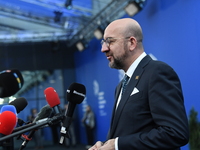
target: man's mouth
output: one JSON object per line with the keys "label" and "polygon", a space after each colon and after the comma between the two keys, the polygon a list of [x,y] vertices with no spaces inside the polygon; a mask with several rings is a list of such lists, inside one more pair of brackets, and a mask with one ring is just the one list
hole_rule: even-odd
{"label": "man's mouth", "polygon": [[112,56],[110,55],[106,55],[107,59],[110,61]]}

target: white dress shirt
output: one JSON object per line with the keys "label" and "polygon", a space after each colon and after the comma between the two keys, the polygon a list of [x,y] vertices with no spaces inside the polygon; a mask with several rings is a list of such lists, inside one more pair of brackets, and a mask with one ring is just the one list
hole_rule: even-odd
{"label": "white dress shirt", "polygon": [[[144,51],[132,64],[129,68],[125,74],[130,77],[128,78],[130,79],[131,78],[135,70],[140,62],[146,55],[147,55]],[[115,150],[118,150],[118,139],[120,137],[115,138]],[[121,99],[121,95],[122,91],[121,89],[120,95],[119,95],[116,107],[116,110],[118,106]]]}

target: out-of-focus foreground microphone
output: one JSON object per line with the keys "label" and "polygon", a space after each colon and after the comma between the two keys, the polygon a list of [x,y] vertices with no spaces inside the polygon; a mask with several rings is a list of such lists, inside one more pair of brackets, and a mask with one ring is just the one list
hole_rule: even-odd
{"label": "out-of-focus foreground microphone", "polygon": [[0,132],[1,136],[3,136],[11,134],[15,126],[17,121],[17,117],[16,116],[13,112],[9,111],[5,111],[1,113],[0,116]]}
{"label": "out-of-focus foreground microphone", "polygon": [[[46,105],[43,107],[42,108],[35,119],[34,119],[32,123],[36,123],[38,120],[43,119],[49,117],[53,110],[52,109],[49,105]],[[27,143],[31,140],[33,135],[36,131],[38,129],[30,131],[28,135],[23,135],[21,136],[25,139],[21,146],[19,150],[21,150],[26,147]]]}
{"label": "out-of-focus foreground microphone", "polygon": [[11,105],[6,105],[2,106],[2,107],[0,111],[0,113],[4,112],[5,111],[9,111],[13,112],[16,116],[17,114],[17,112],[15,106]]}
{"label": "out-of-focus foreground microphone", "polygon": [[[2,112],[7,111],[13,112],[16,116],[17,118],[17,113],[16,108],[12,105],[6,105],[2,106],[2,107],[0,111],[0,113],[4,113]],[[15,128],[17,124],[17,120],[15,126]]]}
{"label": "out-of-focus foreground microphone", "polygon": [[22,87],[24,82],[22,75],[19,70],[15,69],[10,69],[12,70],[5,70],[0,72],[0,97],[2,98],[11,96],[18,92]]}
{"label": "out-of-focus foreground microphone", "polygon": [[71,123],[73,114],[75,109],[76,104],[80,104],[84,99],[86,95],[86,89],[84,85],[78,83],[75,83],[71,84],[69,88],[67,90],[67,99],[69,102],[68,108],[65,113],[65,115],[63,121],[63,126],[61,128],[60,134],[61,132],[60,144],[64,144],[63,143],[65,137],[69,138],[68,129]]}
{"label": "out-of-focus foreground microphone", "polygon": [[[6,105],[2,106],[2,107],[0,112],[0,120],[3,120],[3,124],[4,122],[3,128],[4,127],[8,125],[6,124],[5,125],[5,121],[9,121],[6,123],[11,123],[10,122],[12,123],[10,124],[9,125],[6,129],[8,130],[2,135],[6,135],[11,134],[10,131],[12,132],[15,127],[16,127],[17,123],[17,112],[15,106],[11,105]],[[14,147],[14,143],[13,138],[11,138],[7,139],[3,144],[1,144],[4,148],[4,149],[8,150],[12,150]],[[10,117],[12,118],[6,118],[7,120],[5,120],[4,116],[5,117]],[[14,128],[13,127],[13,123],[15,123]],[[2,116],[3,114],[3,119],[1,117],[2,117],[1,114]],[[1,124],[0,127],[1,128],[2,128]],[[3,131],[0,132],[1,134]],[[3,113],[5,112],[6,114]],[[5,116],[8,115],[10,116]],[[11,111],[12,113],[10,113]],[[11,116],[9,115],[11,114]],[[16,115],[13,115],[14,114]]]}
{"label": "out-of-focus foreground microphone", "polygon": [[46,99],[47,103],[49,104],[52,109],[53,107],[54,112],[56,115],[61,113],[60,106],[59,108],[60,101],[59,97],[55,89],[51,87],[49,87],[45,89],[44,92]]}

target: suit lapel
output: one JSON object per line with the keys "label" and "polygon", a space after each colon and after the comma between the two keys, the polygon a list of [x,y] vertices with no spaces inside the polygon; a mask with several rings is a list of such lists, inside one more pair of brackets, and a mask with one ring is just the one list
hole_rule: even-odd
{"label": "suit lapel", "polygon": [[[110,132],[110,137],[111,139],[113,135],[122,112],[125,105],[128,99],[131,94],[131,93],[136,86],[141,77],[144,70],[144,66],[147,65],[150,60],[153,60],[149,57],[151,56],[146,55],[148,56],[144,57],[137,67],[132,76],[126,88],[126,90],[122,97],[121,98],[121,99],[116,111],[115,112],[115,107],[114,107],[112,115],[112,118]],[[120,92],[121,86],[121,81],[118,86],[117,86],[115,98],[116,98],[116,102],[117,100]],[[115,105],[116,107],[116,103],[115,101]]]}
{"label": "suit lapel", "polygon": [[115,93],[115,102],[112,112],[111,125],[110,125],[112,128],[113,120],[115,119],[113,119],[115,115],[116,109],[116,107],[118,99],[120,92],[122,84],[122,80],[117,87]]}

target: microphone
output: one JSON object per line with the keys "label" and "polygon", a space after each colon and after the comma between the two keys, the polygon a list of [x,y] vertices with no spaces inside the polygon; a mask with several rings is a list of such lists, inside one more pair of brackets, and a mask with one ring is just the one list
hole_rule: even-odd
{"label": "microphone", "polygon": [[71,123],[72,119],[73,113],[75,109],[76,104],[80,104],[84,99],[86,95],[86,89],[84,85],[78,83],[75,83],[71,84],[69,88],[67,90],[67,99],[69,102],[68,108],[65,113],[66,117],[65,115],[63,121],[63,126],[61,128],[60,134],[61,132],[60,144],[63,144],[64,139],[65,135],[68,139],[69,138],[68,129]]}
{"label": "microphone", "polygon": [[[9,103],[10,106],[14,106],[16,108],[17,114],[23,110],[28,104],[27,100],[25,98],[21,97],[17,98]],[[21,126],[22,125],[25,123],[22,119],[18,118],[17,124]]]}
{"label": "microphone", "polygon": [[22,97],[18,98],[10,102],[9,105],[11,105],[15,106],[15,107],[17,111],[17,113],[21,112],[27,105],[28,103],[26,99]]}
{"label": "microphone", "polygon": [[36,117],[33,121],[32,123],[27,124],[23,126],[18,127],[13,130],[13,132],[17,132],[23,129],[28,127],[33,126],[40,123],[41,122],[46,120],[51,116],[52,112],[53,111],[51,107],[47,104],[48,105],[44,105],[46,106],[42,107],[40,111]]}
{"label": "microphone", "polygon": [[5,111],[1,113],[0,116],[0,132],[1,136],[3,136],[11,134],[13,130],[15,127],[17,121],[17,117],[16,116],[13,112],[9,111]]}
{"label": "microphone", "polygon": [[[2,113],[6,111],[8,111],[13,112],[16,116],[17,118],[17,113],[16,108],[12,105],[6,105],[2,106],[0,113]],[[17,120],[15,126],[15,128],[17,124]]]}
{"label": "microphone", "polygon": [[16,116],[17,114],[16,108],[12,105],[5,105],[3,106],[2,107],[0,113],[4,112],[5,111],[10,111],[14,113]]}
{"label": "microphone", "polygon": [[[15,114],[15,116],[17,121],[17,114],[16,108],[12,105],[6,105],[2,106],[0,113],[3,114],[5,111],[7,114],[7,110],[9,112],[13,112],[11,113]],[[6,142],[4,142],[2,146],[5,147],[3,148],[9,150],[10,148],[10,150],[14,148],[14,143],[13,138],[9,138],[11,139],[6,140]],[[15,121],[15,125],[14,128],[16,127],[17,123],[18,122],[14,120],[16,119],[11,119],[13,118],[10,119],[14,121]],[[12,126],[9,128],[8,126],[8,129],[10,129],[9,131],[13,131],[13,130]],[[7,121],[10,122],[10,120]],[[13,115],[10,116],[12,117]],[[7,115],[9,115],[8,113]],[[12,123],[10,124],[12,125]],[[0,133],[2,133],[1,131]],[[9,134],[8,132],[7,134]]]}
{"label": "microphone", "polygon": [[[52,108],[48,105],[44,105],[46,106],[42,107],[36,118],[34,119],[32,123],[36,123],[38,120],[43,119],[49,117],[52,112]],[[26,147],[27,143],[31,140],[33,135],[36,131],[37,130],[33,130],[31,131],[30,131],[28,135],[23,135],[21,136],[25,139],[20,148],[20,150],[21,150]]]}
{"label": "microphone", "polygon": [[48,105],[43,106],[40,111],[36,117],[33,121],[33,123],[34,123],[39,120],[42,119],[47,118],[51,115],[52,111],[53,111],[51,107],[47,104]]}
{"label": "microphone", "polygon": [[55,114],[58,115],[56,114],[61,114],[61,111],[59,106],[60,102],[59,96],[58,95],[55,89],[51,87],[49,87],[45,89],[44,92],[46,99],[47,103],[49,104],[51,108],[53,108]]}
{"label": "microphone", "polygon": [[18,92],[22,87],[24,82],[22,75],[17,69],[12,69],[10,70],[5,70],[0,72],[0,97],[2,98],[11,96]]}
{"label": "microphone", "polygon": [[[6,110],[4,109],[0,115],[0,137],[3,137],[11,134],[16,125],[17,121],[17,118],[15,113],[11,111]],[[1,142],[0,144],[3,148],[4,149],[14,149],[13,138],[11,138],[5,141],[6,142]]]}
{"label": "microphone", "polygon": [[[43,119],[50,116],[52,113],[52,107],[53,109],[56,114],[60,114],[60,110],[58,106],[60,103],[59,97],[55,90],[51,87],[48,88],[44,90],[46,91],[44,91],[46,99],[49,105],[45,105],[38,114],[36,118],[33,121],[33,123],[35,123],[39,120]],[[33,130],[29,132],[28,136],[24,135],[23,136],[25,139],[20,148],[20,150],[21,150],[26,147],[27,143],[32,139],[32,137],[36,130]]]}

